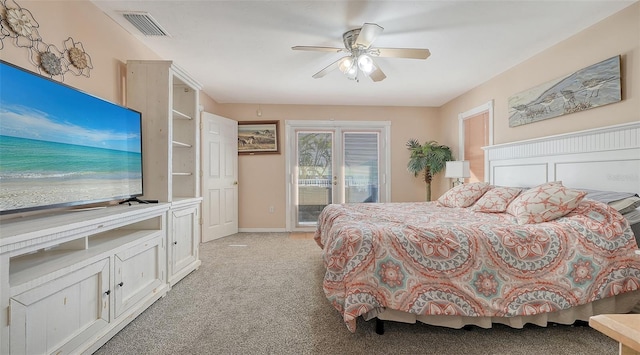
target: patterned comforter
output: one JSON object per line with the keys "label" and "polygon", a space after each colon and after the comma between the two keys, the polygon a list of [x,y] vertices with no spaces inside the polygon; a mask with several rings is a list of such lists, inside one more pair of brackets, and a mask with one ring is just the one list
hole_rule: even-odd
{"label": "patterned comforter", "polygon": [[561,310],[611,296],[640,289],[640,257],[633,255],[637,245],[627,221],[615,210],[603,203],[585,199],[568,215],[550,222],[519,226],[511,215],[504,213],[480,213],[468,208],[438,208],[435,202],[328,205],[319,217],[315,240],[322,247],[326,272],[323,285],[327,298],[342,315],[349,330],[355,332],[357,317],[377,308],[386,308],[423,315],[442,315],[507,317],[532,315]]}

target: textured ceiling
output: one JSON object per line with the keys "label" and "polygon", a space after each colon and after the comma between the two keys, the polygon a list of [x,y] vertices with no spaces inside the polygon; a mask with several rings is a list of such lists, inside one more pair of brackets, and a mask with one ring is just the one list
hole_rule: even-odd
{"label": "textured ceiling", "polygon": [[[141,0],[137,1],[91,0],[97,6],[164,59],[172,60],[203,84],[203,91],[220,103],[416,106],[439,106],[527,59],[630,5],[636,1],[409,1],[192,1]],[[301,45],[342,47],[342,33],[361,26],[366,22],[378,23],[385,30],[374,42],[374,47],[391,47],[428,48],[432,54],[427,60],[388,58],[375,58],[376,62],[388,77],[377,84],[365,77],[358,82],[348,80],[339,70],[315,80],[312,75],[342,56],[338,53],[292,51],[291,46]],[[150,13],[171,37],[145,37],[122,18],[121,11],[141,11]]]}

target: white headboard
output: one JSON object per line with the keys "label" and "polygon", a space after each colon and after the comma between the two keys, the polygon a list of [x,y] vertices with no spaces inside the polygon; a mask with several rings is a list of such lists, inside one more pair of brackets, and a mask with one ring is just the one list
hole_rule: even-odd
{"label": "white headboard", "polygon": [[485,159],[486,173],[485,180],[494,185],[528,187],[551,181],[562,181],[564,185],[569,187],[611,191],[640,193],[640,121],[630,123],[571,133],[485,147]]}

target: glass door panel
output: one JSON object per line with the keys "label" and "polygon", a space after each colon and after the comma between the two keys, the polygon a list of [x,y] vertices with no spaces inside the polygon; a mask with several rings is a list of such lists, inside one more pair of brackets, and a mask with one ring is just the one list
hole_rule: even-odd
{"label": "glass door panel", "polygon": [[379,137],[378,132],[344,132],[343,136],[344,194],[346,203],[379,202]]}
{"label": "glass door panel", "polygon": [[297,222],[297,226],[313,226],[317,224],[318,216],[324,207],[333,202],[333,187],[337,179],[333,173],[333,148],[334,136],[333,132],[320,132],[298,131],[296,135],[297,171]]}
{"label": "glass door panel", "polygon": [[291,154],[287,158],[288,163],[287,171],[290,175],[287,209],[288,213],[287,228],[293,230],[308,231],[316,227],[319,215],[326,206],[333,203],[365,203],[388,202],[389,197],[388,174],[388,151],[389,130],[383,125],[376,126],[377,122],[366,123],[358,122],[340,125],[333,122],[330,126],[325,121],[314,124],[297,121],[298,127],[287,125],[287,139]]}

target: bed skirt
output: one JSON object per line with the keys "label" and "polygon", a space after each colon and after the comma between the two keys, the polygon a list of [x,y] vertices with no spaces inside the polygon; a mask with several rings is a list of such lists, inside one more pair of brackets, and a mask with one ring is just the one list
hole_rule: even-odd
{"label": "bed skirt", "polygon": [[513,328],[522,328],[525,324],[529,323],[544,327],[549,323],[572,324],[577,320],[588,321],[590,316],[601,314],[612,314],[628,313],[639,308],[640,296],[639,290],[595,301],[591,303],[556,312],[545,313],[531,316],[501,317],[480,317],[458,316],[425,316],[388,309],[375,309],[362,316],[367,321],[377,317],[378,319],[408,323],[415,323],[419,321],[426,324],[459,329],[467,325],[474,325],[485,329],[491,328],[493,323],[506,325]]}

